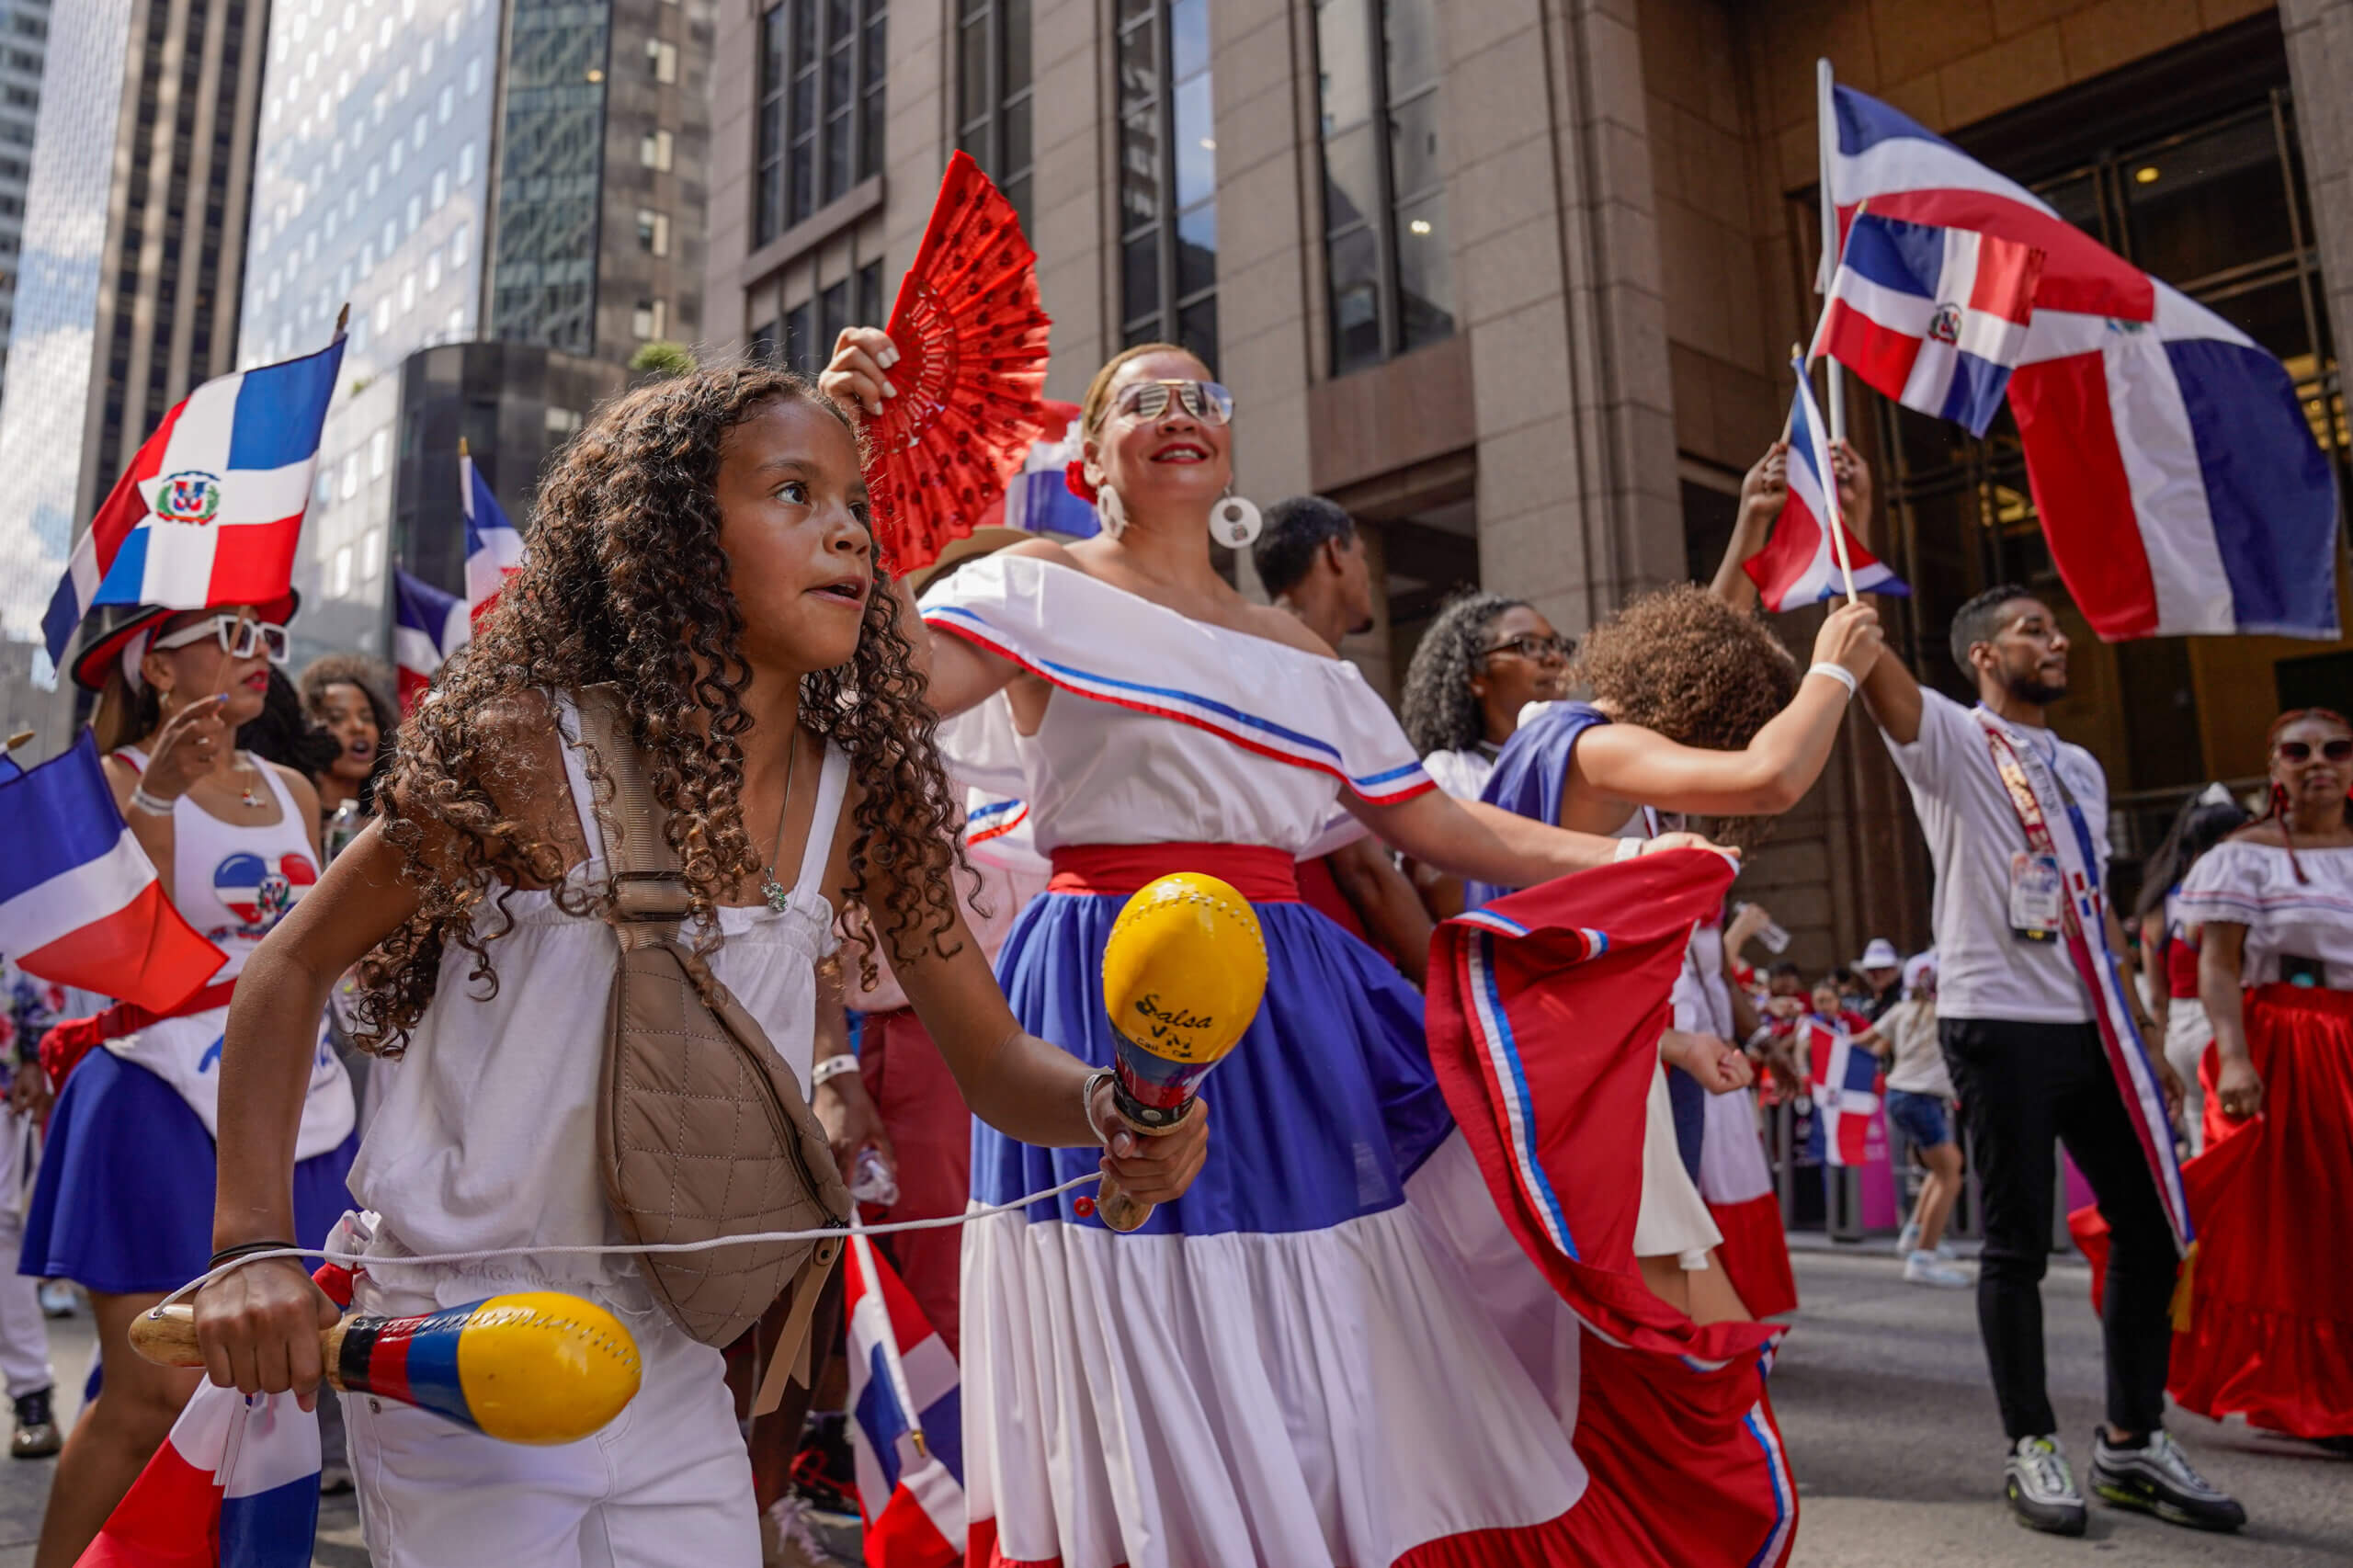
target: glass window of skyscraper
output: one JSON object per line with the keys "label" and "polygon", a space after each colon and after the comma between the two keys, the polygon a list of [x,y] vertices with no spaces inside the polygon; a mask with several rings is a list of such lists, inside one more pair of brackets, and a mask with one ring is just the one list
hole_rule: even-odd
{"label": "glass window of skyscraper", "polygon": [[1211,106],[1208,0],[1121,0],[1118,46],[1121,239],[1121,338],[1128,345],[1161,339],[1180,344],[1214,369],[1217,360],[1215,133]]}
{"label": "glass window of skyscraper", "polygon": [[1454,331],[1454,294],[1438,150],[1438,62],[1434,0],[1318,0],[1317,19],[1321,127],[1324,171],[1324,214],[1333,372],[1346,373],[1449,335]]}
{"label": "glass window of skyscraper", "polygon": [[958,29],[958,146],[977,161],[1012,203],[1027,230],[1031,209],[1032,124],[1032,72],[1029,0],[963,0]]}
{"label": "glass window of skyscraper", "polygon": [[886,6],[883,0],[781,0],[765,12],[761,21],[760,99],[756,154],[756,228],[758,244],[767,244],[881,169],[884,92]]}

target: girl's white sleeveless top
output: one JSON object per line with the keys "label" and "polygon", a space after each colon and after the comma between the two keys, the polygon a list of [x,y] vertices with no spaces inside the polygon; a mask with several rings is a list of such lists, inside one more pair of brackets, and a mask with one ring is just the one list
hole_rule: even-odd
{"label": "girl's white sleeveless top", "polygon": [[[445,1306],[474,1299],[503,1284],[586,1290],[626,1311],[651,1311],[651,1298],[628,1256],[504,1258],[475,1264],[401,1268],[397,1256],[620,1242],[597,1173],[594,1120],[617,938],[600,917],[566,914],[548,891],[513,890],[503,900],[514,926],[487,944],[498,980],[494,996],[468,977],[474,957],[453,943],[444,956],[435,995],[401,1058],[377,1065],[385,1085],[348,1180],[353,1195],[378,1216],[367,1267],[392,1289],[428,1290]],[[847,754],[828,744],[803,861],[784,909],[723,907],[713,971],[759,1024],[805,1090],[811,1064],[817,961],[837,945],[823,877],[849,775]],[[604,839],[580,756],[576,708],[558,698],[566,777],[589,853],[566,881],[583,891],[605,881]],[[501,926],[496,898],[485,899],[474,928],[486,935]]]}

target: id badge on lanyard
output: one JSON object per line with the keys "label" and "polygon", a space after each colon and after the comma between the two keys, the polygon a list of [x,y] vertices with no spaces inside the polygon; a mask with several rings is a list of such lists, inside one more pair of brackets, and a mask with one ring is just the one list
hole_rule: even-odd
{"label": "id badge on lanyard", "polygon": [[2062,933],[2065,914],[2066,894],[2063,877],[2055,855],[2021,850],[2012,853],[2008,886],[2008,918],[2014,936],[2028,942],[2045,943],[2056,941]]}

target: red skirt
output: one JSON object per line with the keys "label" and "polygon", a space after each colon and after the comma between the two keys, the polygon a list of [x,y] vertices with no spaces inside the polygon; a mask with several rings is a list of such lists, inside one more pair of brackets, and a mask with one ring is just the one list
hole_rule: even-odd
{"label": "red skirt", "polygon": [[[2353,1203],[2353,993],[2273,984],[2248,992],[2245,1017],[2251,1057],[2265,1084],[2264,1113],[2236,1125],[2182,1171],[2199,1240],[2177,1297],[2168,1391],[2183,1407],[2215,1419],[2239,1414],[2256,1427],[2308,1438],[2353,1436],[2353,1267],[2335,1231]],[[2089,1209],[2071,1217],[2071,1227],[2094,1261],[2096,1293],[2106,1253],[2104,1229]]]}

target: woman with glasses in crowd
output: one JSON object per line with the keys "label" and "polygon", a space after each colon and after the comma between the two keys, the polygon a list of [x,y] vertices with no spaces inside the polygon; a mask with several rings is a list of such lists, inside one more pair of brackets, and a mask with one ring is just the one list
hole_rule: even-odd
{"label": "woman with glasses in crowd", "polygon": [[[1007,938],[998,968],[1017,1017],[1103,1067],[1114,1059],[1099,978],[1105,941],[1127,895],[1160,875],[1186,869],[1222,877],[1251,901],[1263,931],[1270,974],[1261,1012],[1209,1086],[1218,1125],[1199,1179],[1132,1236],[1110,1233],[1070,1196],[966,1226],[963,1278],[964,1463],[973,1561],[1058,1561],[1068,1568],[1246,1562],[1380,1568],[1399,1562],[1659,1561],[1642,1498],[1605,1493],[1572,1443],[1574,1320],[1506,1233],[1435,1083],[1418,995],[1382,958],[1299,900],[1294,868],[1338,804],[1414,858],[1458,876],[1544,878],[1604,864],[1620,846],[1456,801],[1431,789],[1410,743],[1360,675],[1288,611],[1246,601],[1214,568],[1211,540],[1239,549],[1256,535],[1256,508],[1231,496],[1233,401],[1190,352],[1156,343],[1125,349],[1097,372],[1084,402],[1071,488],[1097,505],[1102,532],[1073,545],[1027,540],[965,566],[926,596],[932,704],[987,731],[1017,765],[1036,837],[1055,875]],[[1025,1148],[974,1128],[972,1199],[995,1204],[1080,1174],[1074,1153]],[[821,385],[844,406],[881,413],[897,352],[879,331],[845,332]]]}
{"label": "woman with glasses in crowd", "polygon": [[[1519,600],[1475,590],[1451,597],[1425,631],[1408,667],[1401,706],[1403,725],[1438,789],[1457,799],[1476,800],[1527,706],[1563,697],[1572,646],[1538,610]],[[1465,908],[1462,880],[1416,863],[1408,868],[1433,919],[1451,918]]]}
{"label": "woman with glasses in crowd", "polygon": [[[201,1373],[152,1365],[130,1350],[129,1324],[168,1292],[206,1271],[210,1257],[220,1054],[231,984],[259,941],[317,880],[320,858],[316,791],[301,774],[237,748],[235,732],[262,712],[274,665],[284,662],[293,596],[275,604],[176,612],[151,608],[98,614],[71,667],[77,683],[100,692],[93,725],[117,804],[176,909],[226,960],[176,1016],[102,1015],[78,1032],[84,1051],[63,1072],[26,1229],[22,1272],[78,1281],[90,1292],[105,1379],[62,1451],[35,1564],[61,1568],[74,1562],[165,1437]],[[293,1174],[299,1241],[315,1247],[349,1203],[344,1182],[356,1149],[352,1090],[334,1051],[323,1043],[314,1056]]]}
{"label": "woman with glasses in crowd", "polygon": [[2200,991],[2212,1026],[2219,1070],[2208,1095],[2224,1127],[2183,1173],[2200,1240],[2184,1273],[2188,1290],[2188,1326],[2176,1335],[2167,1389],[2182,1406],[2214,1418],[2238,1413],[2252,1425],[2353,1451],[2353,1262],[2325,1238],[2353,1190],[2353,824],[2347,824],[2348,790],[2353,790],[2353,723],[2325,709],[2285,712],[2270,729],[2268,812],[2201,858],[2181,886],[2180,917],[2198,936]]}

